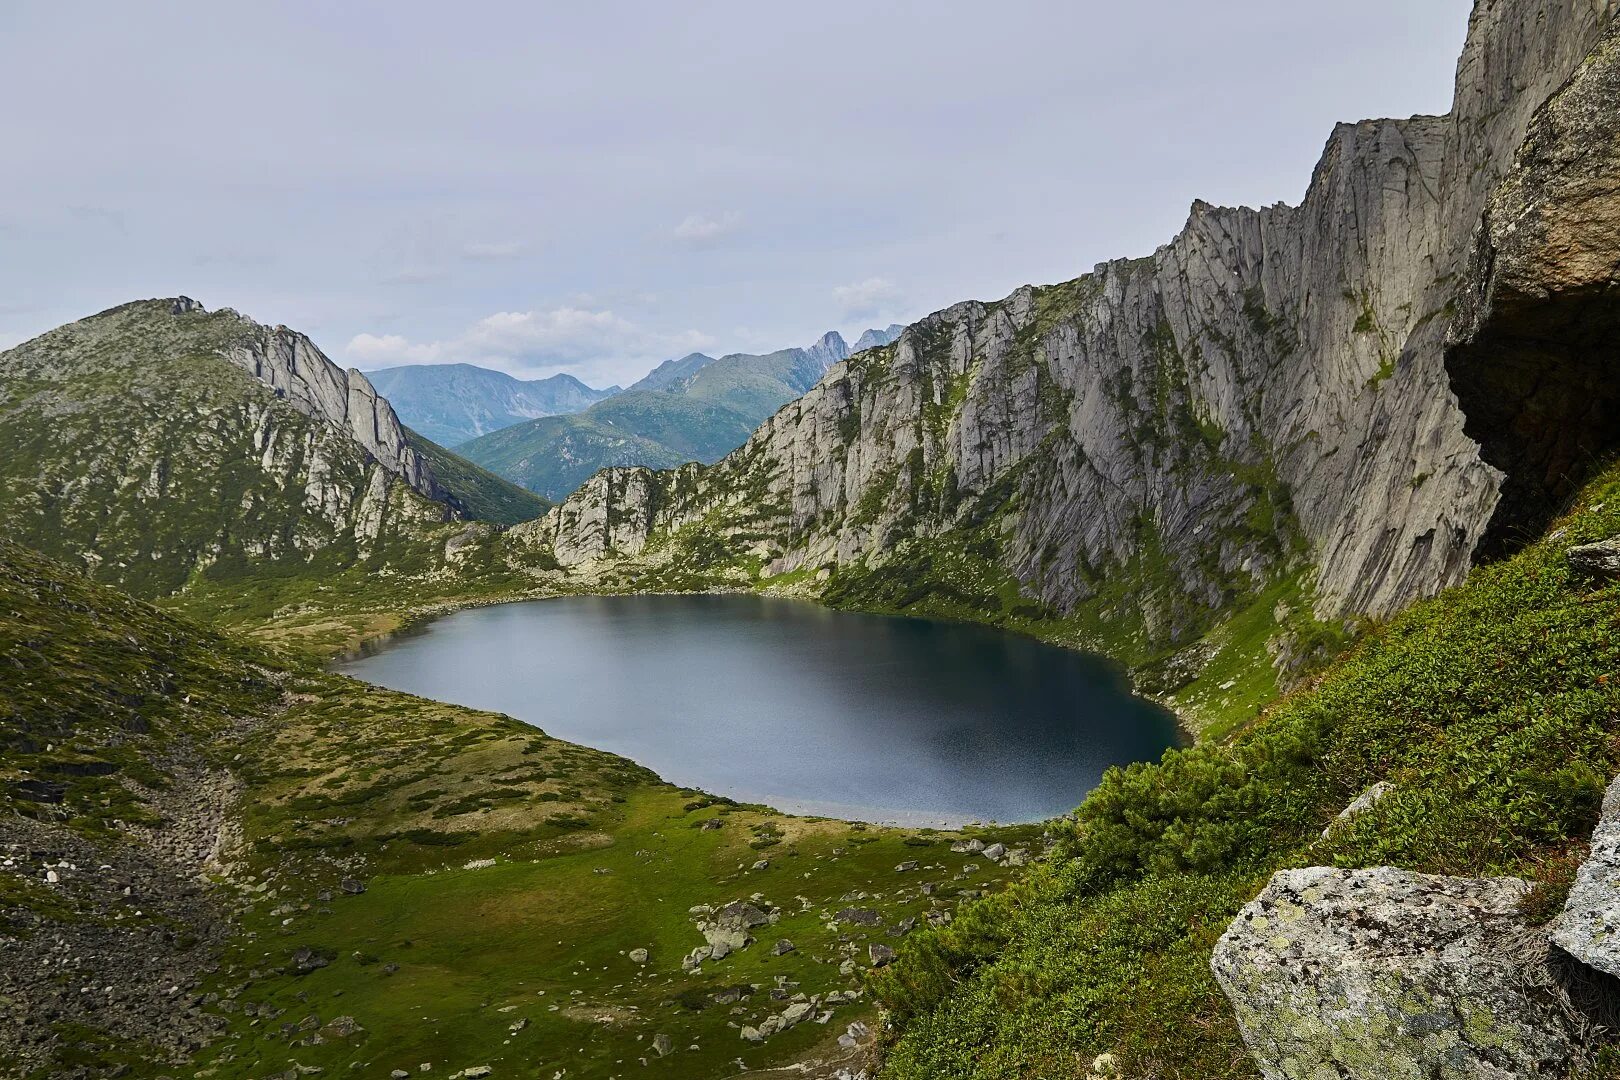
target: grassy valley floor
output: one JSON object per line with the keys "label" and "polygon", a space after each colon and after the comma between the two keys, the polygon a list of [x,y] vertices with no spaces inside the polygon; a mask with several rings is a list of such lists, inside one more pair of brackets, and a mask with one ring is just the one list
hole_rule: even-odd
{"label": "grassy valley floor", "polygon": [[[848,1061],[871,1047],[838,1045],[853,1023],[877,1024],[862,985],[874,962],[919,927],[951,919],[962,903],[1003,887],[1042,843],[1040,826],[1001,828],[986,836],[1022,853],[1009,862],[950,848],[957,835],[792,817],[669,786],[629,760],[557,740],[512,719],[386,691],[274,657],[156,611],[10,546],[0,604],[1,681],[12,740],[5,754],[7,864],[0,871],[0,933],[11,954],[62,966],[38,982],[2,987],[21,1012],[0,1011],[0,1027],[33,1026],[0,1052],[0,1071],[18,1075],[174,1075],[190,1053],[161,1032],[182,1027],[207,1045],[185,1069],[220,1077],[411,1070],[430,1062],[437,1076],[486,1065],[498,1075],[612,1077],[649,1067],[668,1077],[708,1078],[805,1061]],[[130,867],[160,853],[175,871],[119,898]],[[706,941],[700,920],[735,952],[682,965]],[[134,959],[156,954],[162,975],[144,974]],[[743,1029],[781,1025],[795,1021],[755,1043]]]}

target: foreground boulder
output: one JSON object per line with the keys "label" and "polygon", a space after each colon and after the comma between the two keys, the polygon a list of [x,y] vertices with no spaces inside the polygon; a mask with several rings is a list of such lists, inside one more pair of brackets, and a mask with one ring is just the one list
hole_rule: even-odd
{"label": "foreground boulder", "polygon": [[1245,1040],[1267,1080],[1325,1077],[1374,1080],[1567,1076],[1579,1045],[1574,1022],[1549,967],[1551,952],[1543,936],[1525,926],[1518,910],[1529,884],[1514,878],[1465,879],[1418,874],[1389,868],[1354,870],[1320,867],[1279,872],[1234,921],[1215,947],[1211,967],[1232,1004]]}
{"label": "foreground boulder", "polygon": [[1563,912],[1553,926],[1552,941],[1578,960],[1609,975],[1620,976],[1620,777],[1610,784],[1605,795],[1601,817],[1592,838],[1589,856],[1580,868]]}

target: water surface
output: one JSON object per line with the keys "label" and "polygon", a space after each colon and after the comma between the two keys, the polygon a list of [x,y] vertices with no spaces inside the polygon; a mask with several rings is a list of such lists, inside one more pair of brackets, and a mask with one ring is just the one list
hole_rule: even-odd
{"label": "water surface", "polygon": [[385,687],[512,715],[558,737],[631,757],[675,783],[797,812],[912,823],[1042,820],[1071,810],[1111,765],[1156,757],[1178,737],[1170,714],[1134,696],[1104,660],[991,629],[958,623],[837,612],[804,602],[743,595],[572,597],[463,610],[389,640],[337,669]]}

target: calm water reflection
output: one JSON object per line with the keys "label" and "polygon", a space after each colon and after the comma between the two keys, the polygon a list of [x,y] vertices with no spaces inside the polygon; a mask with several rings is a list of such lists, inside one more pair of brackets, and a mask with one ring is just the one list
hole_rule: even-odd
{"label": "calm water reflection", "polygon": [[748,596],[567,597],[468,610],[441,618],[337,669],[383,686],[512,715],[565,739],[620,753],[648,766],[670,781],[792,811],[918,823],[1035,820],[1070,811],[1110,765],[1155,758],[1177,739],[1173,719],[1157,706],[1134,697],[1105,661],[985,628],[946,622],[837,613],[808,603]]}

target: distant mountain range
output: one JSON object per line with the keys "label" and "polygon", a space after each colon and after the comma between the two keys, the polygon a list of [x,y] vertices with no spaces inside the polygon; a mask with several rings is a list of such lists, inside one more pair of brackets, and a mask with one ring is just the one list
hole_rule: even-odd
{"label": "distant mountain range", "polygon": [[393,404],[397,413],[410,428],[442,446],[453,446],[497,430],[535,418],[578,412],[620,391],[618,386],[597,390],[568,374],[559,374],[540,380],[520,380],[504,373],[464,363],[397,367],[367,373],[372,385]]}
{"label": "distant mountain range", "polygon": [[[890,343],[904,327],[895,325],[883,330],[866,330],[853,351],[836,331],[827,333],[811,346],[763,354],[732,354],[717,358],[698,352],[664,363],[628,389],[568,415],[550,415],[505,427],[456,446],[458,454],[529,490],[553,498],[565,497],[597,470],[608,465],[640,465],[663,469],[690,461],[713,462],[742,444],[767,417],[814,386],[831,366],[863,348]],[[408,424],[426,432],[411,406],[384,390]]]}

